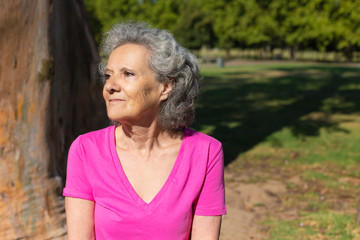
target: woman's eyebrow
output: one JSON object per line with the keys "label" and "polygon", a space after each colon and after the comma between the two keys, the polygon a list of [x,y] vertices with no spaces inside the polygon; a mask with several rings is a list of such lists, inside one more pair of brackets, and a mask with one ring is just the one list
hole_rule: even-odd
{"label": "woman's eyebrow", "polygon": [[105,72],[108,72],[113,73],[113,71],[107,68],[106,67]]}
{"label": "woman's eyebrow", "polygon": [[122,71],[135,71],[132,69],[127,67],[123,67],[119,70]]}

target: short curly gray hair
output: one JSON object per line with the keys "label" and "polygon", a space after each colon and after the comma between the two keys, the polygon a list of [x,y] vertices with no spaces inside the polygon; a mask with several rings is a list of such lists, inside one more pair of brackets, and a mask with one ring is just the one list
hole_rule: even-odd
{"label": "short curly gray hair", "polygon": [[[170,93],[168,99],[162,103],[159,114],[159,126],[166,130],[175,130],[187,126],[193,122],[195,114],[194,103],[200,91],[200,82],[201,78],[198,67],[196,58],[186,49],[180,46],[171,34],[165,30],[152,28],[145,23],[141,22],[127,22],[114,25],[111,30],[105,33],[105,39],[101,48],[104,55],[108,58],[111,52],[118,47],[127,43],[131,43],[141,45],[150,50],[151,54],[148,62],[150,67],[156,74],[157,80],[162,83],[175,81],[173,89]],[[100,74],[104,75],[105,64],[100,64]]]}

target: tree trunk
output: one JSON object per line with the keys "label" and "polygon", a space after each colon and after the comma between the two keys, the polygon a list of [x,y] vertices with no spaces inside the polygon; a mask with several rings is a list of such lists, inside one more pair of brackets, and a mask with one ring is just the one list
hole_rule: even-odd
{"label": "tree trunk", "polygon": [[347,47],[345,49],[345,56],[347,60],[347,62],[352,62],[353,58],[353,50],[352,46],[350,42],[348,42]]}
{"label": "tree trunk", "polygon": [[290,58],[292,61],[296,61],[296,54],[298,49],[298,45],[297,44],[295,45],[290,47]]}
{"label": "tree trunk", "polygon": [[231,57],[231,51],[230,53],[231,49],[230,48],[226,48],[226,59],[230,59]]}
{"label": "tree trunk", "polygon": [[359,198],[357,209],[356,220],[356,224],[359,225],[360,225],[360,200]]}
{"label": "tree trunk", "polygon": [[95,79],[96,66],[99,59],[86,17],[84,2],[77,0],[0,0],[0,158],[0,239],[66,239],[66,229],[63,198],[61,194],[64,186],[67,150],[73,139],[78,135],[89,130],[102,127],[107,120],[104,106],[101,97],[101,87]]}

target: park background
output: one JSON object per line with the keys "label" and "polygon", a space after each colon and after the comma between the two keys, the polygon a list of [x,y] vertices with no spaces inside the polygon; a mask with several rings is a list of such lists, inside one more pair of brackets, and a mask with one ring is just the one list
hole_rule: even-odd
{"label": "park background", "polygon": [[[227,195],[229,214],[224,217],[222,239],[248,239],[252,238],[287,239],[349,239],[360,238],[356,222],[356,204],[359,197],[359,126],[359,65],[335,64],[341,62],[360,62],[360,1],[340,0],[304,0],[298,1],[276,0],[146,0],[115,1],[97,0],[85,0],[97,44],[101,43],[101,35],[119,21],[134,20],[144,21],[155,27],[169,30],[182,45],[190,49],[198,57],[204,78],[202,94],[197,109],[197,120],[192,127],[217,138],[223,143],[227,168]],[[226,59],[224,69],[210,64],[217,60],[217,66],[222,66],[222,59]]]}
{"label": "park background", "polygon": [[203,79],[203,88],[197,105],[196,122],[190,127],[216,137],[224,144],[226,195],[228,214],[223,217],[221,239],[360,239],[359,221],[360,151],[360,0],[305,0],[297,1],[275,0],[120,0],[116,1],[96,0],[11,1],[0,0],[0,92],[3,97],[0,101],[0,217],[5,220],[0,224],[0,239],[66,239],[65,221],[61,193],[65,178],[66,154],[71,141],[79,134],[108,125],[98,90],[101,86],[96,79],[96,66],[102,59],[97,50],[103,35],[115,23],[129,20],[144,21],[155,27],[164,28],[171,32],[182,45],[190,49],[198,58]]}

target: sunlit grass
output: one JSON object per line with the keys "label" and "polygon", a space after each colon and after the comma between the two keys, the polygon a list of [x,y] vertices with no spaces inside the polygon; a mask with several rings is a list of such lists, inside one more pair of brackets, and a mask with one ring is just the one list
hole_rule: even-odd
{"label": "sunlit grass", "polygon": [[276,219],[271,219],[264,222],[264,224],[271,227],[275,227],[271,235],[270,239],[273,240],[283,239],[292,240],[306,239],[307,240],[315,239],[342,240],[352,240],[360,238],[360,231],[357,227],[353,220],[353,216],[343,214],[335,212],[325,212],[321,211],[314,213],[303,213],[302,218],[298,220],[294,221],[283,222],[279,223]]}
{"label": "sunlit grass", "polygon": [[[294,220],[280,220],[272,213],[264,223],[269,229],[270,239],[360,239],[359,229],[354,222],[360,189],[360,69],[333,65],[285,63],[277,64],[270,63],[245,66],[236,66],[221,68],[212,67],[202,68],[204,77],[202,94],[197,113],[197,120],[193,127],[212,135],[223,143],[226,163],[231,170],[240,174],[254,168],[268,174],[263,177],[255,176],[241,183],[261,183],[271,178],[283,181],[289,191],[280,197],[283,208],[276,210],[297,209],[298,217]],[[299,178],[298,182],[288,181],[295,176]],[[263,207],[260,202],[253,207]]]}

